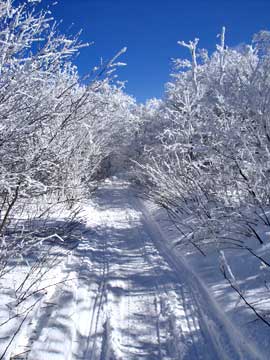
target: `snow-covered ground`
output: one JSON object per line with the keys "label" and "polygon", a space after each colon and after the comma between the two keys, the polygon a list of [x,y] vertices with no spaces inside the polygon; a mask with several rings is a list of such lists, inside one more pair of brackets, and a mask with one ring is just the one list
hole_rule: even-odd
{"label": "snow-covered ground", "polygon": [[[106,182],[96,193],[94,199],[84,204],[83,211],[85,222],[81,228],[81,240],[77,247],[65,254],[60,246],[56,246],[52,255],[59,254],[59,262],[48,271],[41,284],[37,284],[37,289],[47,288],[42,297],[31,297],[33,306],[29,314],[20,310],[21,315],[5,325],[0,326],[0,359],[57,360],[92,360],[183,359],[207,359],[211,360],[224,359],[233,360],[268,359],[265,348],[259,348],[260,341],[252,341],[252,336],[248,337],[242,328],[244,324],[235,322],[230,307],[236,298],[226,284],[221,281],[213,270],[214,265],[199,257],[190,255],[184,258],[171,249],[172,234],[168,235],[166,227],[150,206],[138,198],[128,183],[115,180]],[[8,309],[14,300],[14,292],[18,298],[18,284],[22,281],[16,268],[1,280],[1,299],[0,318],[2,323],[11,316]],[[258,331],[264,327],[261,323],[256,322],[248,326],[250,330],[254,326]],[[27,301],[22,304],[28,309],[31,305]],[[10,343],[15,332],[14,340]]]}

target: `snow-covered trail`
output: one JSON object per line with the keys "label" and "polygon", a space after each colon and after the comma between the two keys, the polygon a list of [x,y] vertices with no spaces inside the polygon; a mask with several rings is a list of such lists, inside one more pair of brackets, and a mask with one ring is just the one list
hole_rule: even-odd
{"label": "snow-covered trail", "polygon": [[230,359],[261,359],[260,355],[243,340],[241,335],[226,319],[199,279],[186,264],[175,257],[167,246],[162,231],[143,204],[134,194],[127,184],[113,182],[106,185],[97,192],[95,200],[97,207],[86,207],[85,214],[88,219],[84,239],[68,259],[63,269],[63,277],[71,280],[56,289],[46,301],[52,305],[41,307],[28,330],[21,337],[13,354],[23,354],[13,359],[44,360],[118,360],[155,359],[162,360],[201,359],[205,360]]}

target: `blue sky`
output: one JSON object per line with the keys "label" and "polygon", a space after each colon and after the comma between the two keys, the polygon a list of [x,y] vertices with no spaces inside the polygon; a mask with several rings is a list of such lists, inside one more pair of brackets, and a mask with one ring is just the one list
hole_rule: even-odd
{"label": "blue sky", "polygon": [[[138,101],[144,101],[148,98],[162,96],[164,89],[164,84],[168,81],[171,70],[170,58],[188,56],[187,50],[176,45],[178,40],[189,40],[200,37],[200,46],[213,51],[216,41],[216,36],[224,24],[227,29],[227,45],[234,46],[244,42],[250,42],[252,34],[262,29],[270,29],[270,0],[162,0],[59,0],[57,5],[52,8],[56,19],[63,19],[62,29],[68,28],[70,24],[74,23],[72,32],[83,28],[82,40],[96,43],[89,48],[82,50],[80,57],[76,60],[80,73],[84,74],[99,62],[100,57],[108,59],[124,46],[128,46],[128,52],[120,59],[127,63],[127,67],[118,71],[120,80],[127,80],[126,91],[136,97]],[[46,0],[42,2],[46,4],[53,2]]]}

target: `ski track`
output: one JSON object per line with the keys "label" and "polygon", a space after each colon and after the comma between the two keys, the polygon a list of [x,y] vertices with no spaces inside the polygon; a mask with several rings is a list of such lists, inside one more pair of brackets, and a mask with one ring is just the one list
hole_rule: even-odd
{"label": "ski track", "polygon": [[171,250],[167,247],[163,233],[142,202],[136,197],[127,184],[115,183],[105,185],[96,194],[97,209],[86,206],[87,228],[84,238],[62,269],[62,278],[71,280],[56,288],[44,301],[52,306],[41,306],[24,335],[20,337],[11,359],[34,360],[179,360],[195,359],[212,360],[222,359],[241,360],[262,359],[259,353],[242,339],[241,335],[224,316],[206,288],[183,260],[176,258]]}

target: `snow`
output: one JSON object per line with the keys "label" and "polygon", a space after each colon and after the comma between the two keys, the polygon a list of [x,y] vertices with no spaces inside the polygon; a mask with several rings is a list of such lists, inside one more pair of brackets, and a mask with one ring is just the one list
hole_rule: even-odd
{"label": "snow", "polygon": [[[211,262],[196,255],[191,248],[185,258],[170,245],[175,234],[159,216],[155,209],[137,197],[136,192],[127,182],[114,179],[105,183],[95,194],[94,198],[82,204],[82,215],[85,221],[81,225],[82,241],[67,254],[58,244],[52,254],[57,254],[61,259],[57,265],[51,268],[36,288],[49,286],[43,294],[28,300],[36,303],[5,355],[0,359],[57,360],[75,359],[92,360],[156,359],[171,360],[201,359],[205,360],[228,359],[232,360],[267,359],[265,353],[261,352],[260,343],[247,338],[242,322],[233,321],[231,304],[235,305],[238,300],[225,282],[217,282]],[[14,290],[23,278],[23,272],[27,272],[27,264],[20,271],[14,269],[1,280],[1,302],[0,315],[1,321],[9,316],[7,304],[14,301]],[[0,328],[0,354],[2,354],[12,333],[24,315]],[[260,329],[264,326],[257,322],[250,325]],[[242,311],[241,318],[249,319],[247,312]],[[225,260],[224,253],[224,266],[231,266]],[[235,270],[232,266],[231,273],[235,275]],[[257,281],[251,276],[248,281]],[[22,306],[29,307],[29,302]]]}

